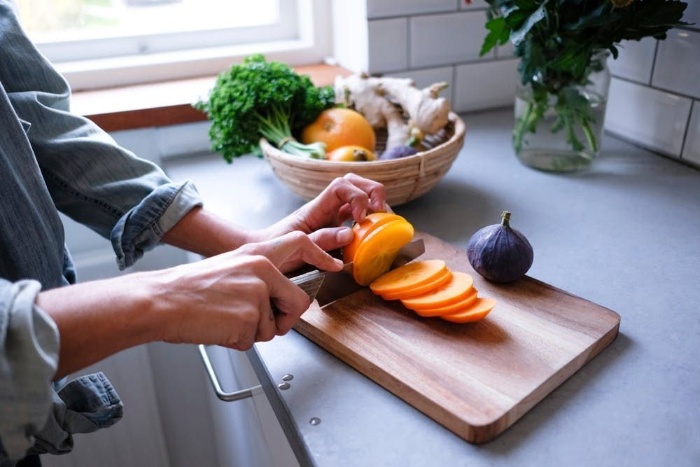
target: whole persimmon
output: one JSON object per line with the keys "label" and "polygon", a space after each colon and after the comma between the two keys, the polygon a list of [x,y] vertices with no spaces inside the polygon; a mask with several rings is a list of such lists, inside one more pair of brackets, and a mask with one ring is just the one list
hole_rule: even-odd
{"label": "whole persimmon", "polygon": [[376,137],[374,129],[365,117],[361,113],[348,108],[334,107],[325,110],[318,116],[316,120],[302,130],[300,137],[301,143],[308,144],[319,142],[325,143],[327,153],[344,146],[360,146],[371,151],[375,151]]}

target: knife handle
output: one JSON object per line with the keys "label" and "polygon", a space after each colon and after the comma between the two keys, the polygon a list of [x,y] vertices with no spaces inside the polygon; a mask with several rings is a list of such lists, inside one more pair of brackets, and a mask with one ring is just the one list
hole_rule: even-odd
{"label": "knife handle", "polygon": [[318,270],[314,270],[289,278],[306,293],[313,302],[319,289],[324,279],[325,275],[324,273]]}

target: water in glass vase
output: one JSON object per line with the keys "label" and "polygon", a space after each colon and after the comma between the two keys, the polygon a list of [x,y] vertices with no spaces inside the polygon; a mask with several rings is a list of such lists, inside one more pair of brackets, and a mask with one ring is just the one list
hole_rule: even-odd
{"label": "water in glass vase", "polygon": [[589,120],[583,124],[575,124],[570,127],[560,125],[560,118],[552,103],[535,125],[534,132],[526,129],[524,124],[535,109],[527,88],[519,86],[515,102],[515,124],[513,138],[513,144],[517,157],[523,164],[536,169],[553,172],[571,172],[588,168],[599,153],[607,101],[605,96],[589,91],[583,93],[588,101]]}

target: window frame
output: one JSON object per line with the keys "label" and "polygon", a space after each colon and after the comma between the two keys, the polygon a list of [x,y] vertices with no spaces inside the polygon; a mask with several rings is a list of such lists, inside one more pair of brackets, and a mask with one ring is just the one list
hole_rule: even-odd
{"label": "window frame", "polygon": [[[324,62],[332,53],[331,2],[324,0],[279,0],[284,15],[293,14],[296,21],[287,21],[287,25],[274,32],[272,40],[258,41],[254,38],[270,33],[270,26],[245,28],[241,33],[247,37],[240,44],[204,46],[179,50],[167,50],[168,33],[152,38],[155,50],[145,51],[140,37],[132,37],[125,42],[131,54],[100,58],[94,58],[106,44],[100,39],[88,45],[84,58],[75,60],[67,59],[66,48],[75,47],[75,43],[37,44],[40,49],[68,81],[74,91],[88,90],[184,79],[215,75],[254,53],[262,53],[270,60],[282,61],[291,65],[304,65]],[[220,39],[228,34],[225,30],[193,32],[201,45],[206,44],[214,38]],[[182,38],[188,33],[178,33],[177,43],[183,43]]]}

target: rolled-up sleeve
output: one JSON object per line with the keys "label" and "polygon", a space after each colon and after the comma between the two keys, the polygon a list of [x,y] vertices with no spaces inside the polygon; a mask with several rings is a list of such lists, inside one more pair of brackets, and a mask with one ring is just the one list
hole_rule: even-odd
{"label": "rolled-up sleeve", "polygon": [[157,188],[140,203],[128,213],[120,218],[113,230],[111,238],[113,247],[117,255],[118,268],[123,269],[132,265],[149,249],[158,244],[164,233],[171,229],[185,214],[195,206],[201,205],[200,197],[193,185],[186,183],[181,185],[166,184]]}
{"label": "rolled-up sleeve", "polygon": [[0,394],[0,465],[23,458],[26,454],[65,453],[73,449],[73,433],[87,433],[112,425],[122,417],[123,405],[117,393],[102,373],[91,374],[77,378],[65,384],[61,382],[52,382],[57,366],[60,341],[57,327],[51,318],[34,304],[41,287],[37,281],[27,280],[14,283],[0,279]]}
{"label": "rolled-up sleeve", "polygon": [[53,398],[51,383],[57,367],[59,344],[58,330],[53,321],[44,313],[33,305],[40,288],[39,282],[29,280],[13,283],[0,279],[0,376],[0,439],[7,456],[13,459],[22,458],[34,441],[33,435],[41,430],[47,422],[47,417]]}

